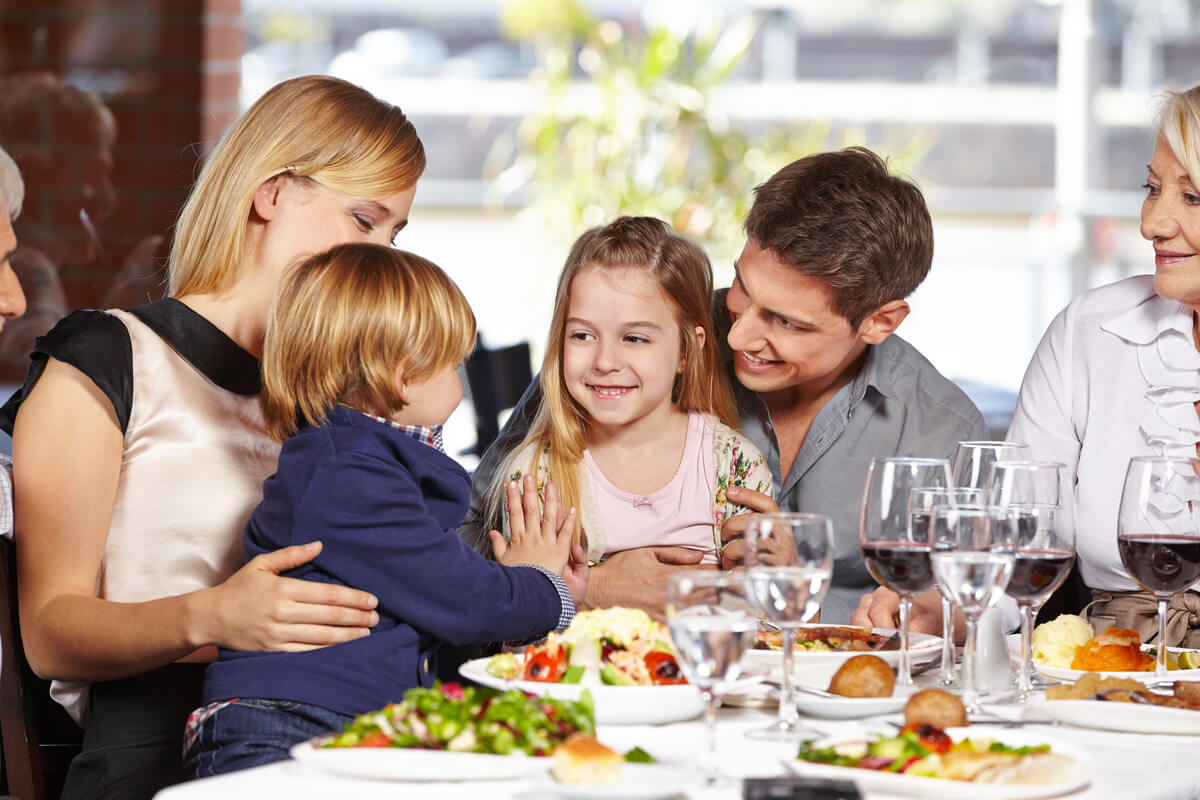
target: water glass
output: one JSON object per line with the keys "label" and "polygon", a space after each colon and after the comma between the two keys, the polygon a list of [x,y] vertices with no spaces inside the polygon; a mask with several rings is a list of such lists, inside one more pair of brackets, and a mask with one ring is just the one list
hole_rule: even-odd
{"label": "water glass", "polygon": [[[910,504],[913,529],[926,529],[931,531],[931,543],[935,549],[953,549],[948,542],[937,542],[932,536],[932,509],[938,505],[953,506],[964,504],[983,504],[984,492],[983,488],[955,488],[921,487],[913,490]],[[936,682],[947,689],[960,686],[955,664],[955,650],[953,638],[953,610],[950,600],[942,593],[941,598],[943,626],[941,662]]]}
{"label": "water glass", "polygon": [[691,684],[697,687],[705,701],[706,756],[702,770],[706,787],[725,784],[720,769],[716,746],[716,714],[720,697],[730,682],[737,678],[741,671],[740,658],[752,646],[756,637],[756,617],[750,602],[745,573],[717,570],[686,570],[670,575],[667,582],[665,612],[668,626],[678,654],[680,666]]}
{"label": "water glass", "polygon": [[874,458],[869,466],[860,517],[860,545],[865,564],[875,580],[900,595],[900,645],[897,683],[902,686],[912,685],[909,651],[909,620],[912,595],[933,585],[930,557],[931,549],[928,530],[913,530],[911,498],[913,489],[921,487],[949,488],[950,478],[948,459],[908,458]]}
{"label": "water glass", "polygon": [[1172,594],[1185,590],[1200,578],[1200,459],[1187,457],[1135,457],[1130,460],[1122,492],[1118,522],[1118,547],[1121,560],[1132,580],[1156,598],[1158,606],[1157,660],[1156,679],[1166,679],[1166,653],[1169,643],[1165,639],[1166,613]]}
{"label": "water glass", "polygon": [[1012,574],[1015,559],[1012,551],[1016,537],[1016,517],[1014,512],[999,507],[982,505],[936,506],[933,511],[932,526],[935,549],[939,541],[952,544],[954,549],[935,550],[932,556],[933,571],[938,588],[966,617],[967,640],[963,663],[963,701],[969,713],[979,712],[979,623],[984,611],[995,604],[1004,593]]}
{"label": "water glass", "polygon": [[779,512],[752,515],[745,532],[746,558],[746,576],[753,604],[765,620],[780,630],[782,649],[782,682],[778,721],[766,728],[749,731],[747,737],[791,741],[815,737],[815,732],[800,724],[792,688],[792,665],[797,627],[815,617],[830,583],[833,560],[833,523],[827,515],[797,512]]}

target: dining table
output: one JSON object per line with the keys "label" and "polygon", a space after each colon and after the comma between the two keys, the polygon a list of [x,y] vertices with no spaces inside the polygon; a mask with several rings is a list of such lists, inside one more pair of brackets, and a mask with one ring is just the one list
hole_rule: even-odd
{"label": "dining table", "polygon": [[[971,735],[1002,740],[1016,730],[1024,739],[1068,744],[1087,755],[1087,786],[1060,796],[1077,800],[1195,800],[1200,797],[1200,736],[1121,732],[1038,720],[1039,697],[1026,707],[1007,704],[984,708],[993,722],[972,724]],[[659,773],[668,779],[667,787],[643,796],[691,798],[698,800],[743,798],[745,778],[777,778],[793,774],[787,765],[795,759],[797,744],[747,738],[747,731],[764,726],[776,716],[775,706],[750,702],[747,706],[720,708],[717,720],[717,749],[725,784],[710,788],[701,784],[701,764],[706,744],[701,718],[656,725],[597,725],[597,738],[621,753],[638,746],[656,759]],[[265,797],[286,797],[292,799],[347,797],[363,800],[406,798],[543,798],[556,796],[556,787],[543,768],[517,778],[501,780],[460,780],[453,773],[422,781],[372,779],[336,774],[290,759],[281,762],[172,786],[156,795],[157,800],[198,800],[205,797],[226,800],[260,800]],[[875,732],[893,736],[901,717],[899,712],[880,716],[846,720],[801,716],[802,721],[817,734],[843,739]],[[869,800],[888,800],[909,795],[864,790],[860,796]],[[976,784],[962,783],[959,797],[971,800],[979,796]],[[627,788],[611,796],[635,797]],[[603,790],[585,794],[590,798],[606,797]],[[774,797],[824,797],[820,795],[794,794]],[[1098,713],[1106,707],[1125,704],[1100,703]]]}

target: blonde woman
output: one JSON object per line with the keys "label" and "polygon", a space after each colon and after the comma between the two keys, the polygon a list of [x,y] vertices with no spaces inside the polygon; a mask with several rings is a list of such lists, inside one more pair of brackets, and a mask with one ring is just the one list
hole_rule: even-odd
{"label": "blonde woman", "polygon": [[374,596],[351,589],[277,577],[318,555],[318,541],[265,554],[242,566],[241,531],[278,459],[278,444],[267,435],[259,408],[259,363],[270,305],[281,275],[297,259],[345,241],[388,244],[405,225],[425,157],[417,132],[399,109],[342,80],[312,75],[284,82],[266,93],[229,131],[209,156],[178,221],[169,262],[169,298],[128,311],[75,311],[38,342],[24,387],[3,409],[14,438],[16,529],[22,631],[28,661],[39,675],[55,679],[54,694],[85,727],[83,752],[71,765],[64,798],[144,798],[180,778],[182,735],[187,714],[199,704],[204,665],[220,646],[246,650],[305,650],[366,636],[377,619]]}

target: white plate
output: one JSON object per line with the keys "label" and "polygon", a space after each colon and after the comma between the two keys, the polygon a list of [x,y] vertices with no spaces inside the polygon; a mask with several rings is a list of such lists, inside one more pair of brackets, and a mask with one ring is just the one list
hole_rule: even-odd
{"label": "white plate", "polygon": [[827,698],[799,691],[795,692],[796,704],[799,710],[811,716],[832,719],[854,719],[901,711],[911,695],[919,687],[906,687],[896,686],[891,697],[871,698]]}
{"label": "white plate", "polygon": [[[798,683],[826,688],[833,675],[845,661],[856,655],[870,654],[879,656],[894,667],[899,663],[899,651],[824,651],[794,650],[792,674]],[[941,637],[927,634],[911,633],[909,654],[913,665],[921,664],[941,655]],[[743,658],[744,663],[768,669],[773,677],[780,676],[782,669],[782,651],[751,649]],[[874,628],[873,633],[891,637],[896,631],[892,629]],[[843,627],[817,624],[801,627]]]}
{"label": "white plate", "polygon": [[598,787],[569,785],[560,783],[554,779],[549,771],[538,773],[533,777],[538,789],[558,796],[588,800],[602,800],[606,798],[625,800],[658,800],[681,795],[691,776],[682,770],[658,764],[625,763],[619,783],[612,786]]}
{"label": "white plate", "polygon": [[[1084,675],[1087,671],[1046,666],[1034,660],[1034,666],[1037,673],[1047,678],[1067,682],[1074,682]],[[1106,678],[1126,678],[1149,683],[1157,678],[1154,668],[1147,671],[1130,672],[1108,671],[1097,673]],[[1200,681],[1200,669],[1186,669],[1184,670],[1168,670],[1167,677],[1172,680]],[[1007,636],[1007,642],[1011,657],[1020,662],[1020,633]],[[1168,648],[1168,652],[1178,652],[1184,648],[1173,648]],[[1149,647],[1143,644],[1143,649]]]}
{"label": "white plate", "polygon": [[496,755],[396,748],[322,748],[317,746],[328,737],[319,737],[293,746],[290,753],[297,761],[326,772],[353,777],[407,781],[455,781],[518,778],[546,770],[551,761],[550,757],[532,757],[521,755]]}
{"label": "white plate", "polygon": [[[999,735],[965,728],[952,728],[947,731],[956,741],[969,735],[992,738],[1012,746],[1048,744],[1053,752],[1072,757],[1076,762],[1076,768],[1068,779],[1060,783],[1040,785],[978,783],[912,776],[873,770],[819,764],[793,759],[784,762],[785,766],[800,775],[850,780],[861,790],[929,798],[950,798],[957,800],[968,797],[972,800],[1026,800],[1056,796],[1081,789],[1089,783],[1088,775],[1094,771],[1092,759],[1085,751],[1067,742],[1026,732],[1006,731]],[[821,747],[835,744],[835,739],[815,743]]]}
{"label": "white plate", "polygon": [[[703,703],[699,691],[692,685],[640,686],[582,685],[501,679],[487,673],[488,658],[467,661],[458,670],[463,677],[480,684],[502,690],[515,688],[541,696],[567,700],[578,700],[583,688],[589,689],[594,698],[596,724],[657,724],[691,719],[703,713]],[[761,680],[760,675],[733,682],[730,689],[735,690]]]}
{"label": "white plate", "polygon": [[1161,707],[1132,703],[1089,700],[1048,700],[1036,705],[1037,711],[1053,720],[1080,727],[1127,732],[1152,734],[1200,735],[1200,710]]}

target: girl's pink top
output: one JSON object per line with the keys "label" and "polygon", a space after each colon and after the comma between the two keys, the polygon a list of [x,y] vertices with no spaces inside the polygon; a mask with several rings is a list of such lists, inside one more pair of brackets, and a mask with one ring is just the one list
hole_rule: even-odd
{"label": "girl's pink top", "polygon": [[713,420],[709,415],[691,413],[689,419],[685,445],[678,469],[667,485],[653,494],[640,496],[621,490],[610,482],[593,459],[589,451],[585,451],[583,459],[596,502],[598,517],[604,520],[607,537],[606,557],[614,552],[648,546],[681,546],[705,552],[702,563],[714,564],[718,561],[714,543],[713,503],[716,492],[714,463]]}

